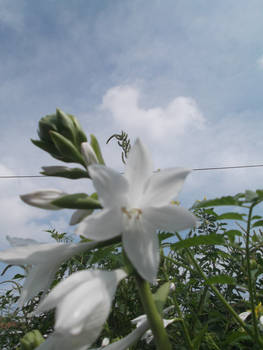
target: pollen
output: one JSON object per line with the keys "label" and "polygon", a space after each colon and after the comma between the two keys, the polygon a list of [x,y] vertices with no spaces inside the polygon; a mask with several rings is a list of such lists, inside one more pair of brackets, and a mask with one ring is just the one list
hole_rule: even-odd
{"label": "pollen", "polygon": [[142,210],[139,208],[133,208],[129,210],[128,211],[126,207],[122,207],[121,210],[123,213],[127,215],[128,219],[132,219],[133,216],[134,218],[138,220],[140,217],[142,213]]}

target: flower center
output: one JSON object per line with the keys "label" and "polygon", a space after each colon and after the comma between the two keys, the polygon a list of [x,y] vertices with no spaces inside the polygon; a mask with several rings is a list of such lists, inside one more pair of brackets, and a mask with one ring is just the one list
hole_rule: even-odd
{"label": "flower center", "polygon": [[142,213],[142,210],[138,208],[132,208],[128,210],[126,207],[122,207],[121,210],[128,218],[129,219],[136,218],[134,219],[139,220]]}

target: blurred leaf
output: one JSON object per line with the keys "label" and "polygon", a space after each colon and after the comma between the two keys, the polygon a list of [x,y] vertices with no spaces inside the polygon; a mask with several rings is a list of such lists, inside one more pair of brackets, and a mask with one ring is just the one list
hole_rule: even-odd
{"label": "blurred leaf", "polygon": [[167,282],[160,286],[156,292],[153,296],[156,306],[160,314],[162,314],[162,311],[164,307],[169,293],[170,284],[171,283]]}
{"label": "blurred leaf", "polygon": [[[61,167],[61,170],[58,169],[58,170],[52,173],[50,172],[48,172],[48,168],[50,167],[44,167],[42,168],[47,168],[47,171],[45,171],[45,169],[40,173],[46,176],[62,177],[71,179],[90,178],[88,172],[79,168],[71,168]],[[62,169],[63,168],[65,169]]]}
{"label": "blurred leaf", "polygon": [[197,350],[199,349],[201,344],[202,340],[204,337],[207,331],[208,325],[206,324],[198,333],[195,337],[192,342],[193,344],[194,349]]}
{"label": "blurred leaf", "polygon": [[226,212],[228,213],[224,213],[218,216],[217,215],[217,220],[239,220],[244,221],[243,216],[246,216],[246,214],[242,214],[233,212]]}
{"label": "blurred leaf", "polygon": [[263,220],[261,220],[254,222],[252,225],[252,227],[259,227],[263,226]]}
{"label": "blurred leaf", "polygon": [[221,234],[217,234],[211,233],[213,234],[206,235],[202,235],[188,238],[178,242],[171,244],[171,248],[176,250],[179,249],[184,248],[188,248],[193,246],[208,245],[220,245],[225,243],[224,237],[225,236]]}
{"label": "blurred leaf", "polygon": [[174,234],[172,233],[163,232],[159,232],[158,235],[159,238],[159,242],[161,242],[169,238],[174,236]]}
{"label": "blurred leaf", "polygon": [[242,206],[242,204],[243,202],[238,199],[231,196],[225,196],[223,197],[210,200],[204,200],[199,202],[195,202],[192,208],[194,209],[201,208],[219,206]]}
{"label": "blurred leaf", "polygon": [[222,274],[223,275],[218,275],[210,277],[207,282],[209,284],[231,284],[235,285],[236,284],[236,280],[230,276]]}

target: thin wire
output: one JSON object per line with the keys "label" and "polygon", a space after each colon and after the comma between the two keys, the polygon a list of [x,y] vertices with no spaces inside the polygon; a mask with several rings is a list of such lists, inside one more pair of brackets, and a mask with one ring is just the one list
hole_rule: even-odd
{"label": "thin wire", "polygon": [[[218,170],[222,170],[237,169],[248,168],[263,167],[263,164],[256,164],[254,165],[247,165],[233,166],[215,167],[199,168],[195,168],[191,170],[195,171],[203,171]],[[42,175],[15,175],[13,176],[0,176],[0,179],[7,178],[45,178],[48,176]]]}

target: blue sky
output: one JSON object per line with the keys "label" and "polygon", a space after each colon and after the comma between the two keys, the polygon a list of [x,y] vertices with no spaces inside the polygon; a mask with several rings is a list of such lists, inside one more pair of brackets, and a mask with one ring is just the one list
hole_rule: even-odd
{"label": "blue sky", "polygon": [[[56,106],[78,117],[87,134],[94,133],[100,140],[107,164],[121,171],[120,151],[114,143],[106,146],[105,141],[110,135],[123,129],[134,139],[139,136],[151,150],[157,168],[177,166],[202,167],[262,163],[262,122],[263,39],[262,35],[263,5],[262,0],[222,0],[218,1],[202,0],[193,1],[177,0],[102,0],[98,1],[84,0],[68,1],[0,0],[0,81],[0,148],[0,175],[12,175],[37,174],[41,166],[58,164],[55,160],[32,145],[29,140],[36,137],[37,123],[41,117],[54,112]],[[5,235],[34,238],[43,241],[49,238],[42,230],[49,228],[68,230],[69,213],[59,212],[55,214],[28,207],[18,199],[18,195],[42,188],[59,188],[72,193],[92,190],[88,181],[70,182],[57,179],[29,179],[9,180],[0,180],[1,201],[0,206],[0,247],[6,247]],[[262,188],[262,168],[256,169],[192,173],[189,177],[180,196],[181,201],[189,205],[205,195],[211,198],[222,194],[233,194],[249,189]]]}

